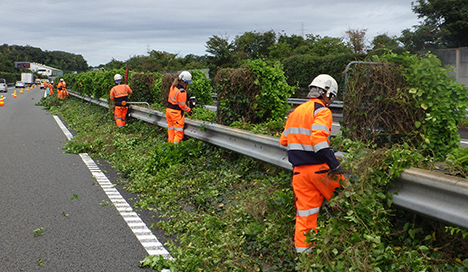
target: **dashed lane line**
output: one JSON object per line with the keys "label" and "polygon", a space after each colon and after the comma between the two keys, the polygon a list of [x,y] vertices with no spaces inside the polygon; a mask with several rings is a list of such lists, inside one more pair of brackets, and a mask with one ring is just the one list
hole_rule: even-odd
{"label": "dashed lane line", "polygon": [[[91,157],[86,153],[80,153],[79,155],[92,174],[108,197],[109,199],[120,214],[141,244],[145,249],[149,255],[159,255],[166,259],[173,259],[170,254],[159,241],[128,203],[122,196],[106,176],[100,169]],[[69,141],[74,137],[62,122],[59,117],[53,116],[58,125]],[[169,270],[165,269],[161,272],[168,272]]]}

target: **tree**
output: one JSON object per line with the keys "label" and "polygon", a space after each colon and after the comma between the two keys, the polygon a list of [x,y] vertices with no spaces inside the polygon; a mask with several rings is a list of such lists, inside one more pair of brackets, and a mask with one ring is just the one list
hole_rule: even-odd
{"label": "tree", "polygon": [[423,26],[418,26],[413,33],[410,29],[406,29],[402,31],[402,35],[397,39],[403,44],[404,50],[412,53],[416,53],[419,51],[429,51],[445,47],[443,42],[444,38],[442,33],[433,25],[425,25]]}
{"label": "tree", "polygon": [[227,67],[235,61],[235,56],[233,52],[234,46],[233,44],[229,42],[228,37],[225,38],[215,35],[212,37],[210,37],[206,44],[206,52],[213,55],[208,57],[210,62],[216,66],[223,67]]}
{"label": "tree", "polygon": [[417,31],[421,29],[433,28],[437,36],[441,38],[441,46],[450,47],[459,47],[468,46],[468,1],[464,0],[417,0],[412,6],[413,11],[418,14],[418,18],[424,19],[423,24],[417,27]]}
{"label": "tree", "polygon": [[274,31],[263,32],[265,33],[250,32],[246,32],[241,35],[236,37],[234,41],[235,51],[241,59],[250,59],[265,58],[269,56],[269,48],[276,43],[276,35]]}
{"label": "tree", "polygon": [[353,52],[353,53],[358,54],[365,54],[366,52],[365,41],[365,37],[367,30],[368,29],[360,29],[362,30],[356,29],[348,29],[346,32],[347,37],[351,46],[352,46]]}
{"label": "tree", "polygon": [[371,52],[368,52],[368,54],[379,54],[379,55],[389,51],[396,52],[394,53],[399,53],[403,51],[403,49],[397,37],[395,36],[391,37],[386,34],[381,34],[376,36],[375,36],[371,43],[372,47]]}
{"label": "tree", "polygon": [[280,60],[288,57],[291,56],[292,52],[292,48],[291,47],[288,43],[284,42],[279,42],[269,48],[270,53],[269,56],[270,58],[274,59],[278,59]]}
{"label": "tree", "polygon": [[278,43],[285,43],[289,45],[292,49],[294,49],[304,44],[305,44],[305,39],[301,36],[293,34],[294,35],[288,36],[283,34],[281,35],[280,35],[278,39]]}
{"label": "tree", "polygon": [[315,36],[313,40],[313,44],[309,53],[320,56],[335,55],[341,54],[352,53],[352,48],[344,42],[341,38],[337,38],[326,36],[325,37]]}
{"label": "tree", "polygon": [[43,51],[39,48],[34,47],[27,45],[28,46],[11,45],[3,44],[0,48],[0,56],[1,54],[12,64],[6,64],[4,59],[1,66],[9,69],[14,66],[14,62],[21,61],[26,61],[39,63],[63,70],[66,72],[77,71],[84,71],[88,70],[88,65],[83,56],[60,51]]}
{"label": "tree", "polygon": [[106,64],[105,63],[104,68],[108,70],[115,69],[123,69],[125,67],[124,62],[117,60],[113,58],[112,59],[112,60]]}

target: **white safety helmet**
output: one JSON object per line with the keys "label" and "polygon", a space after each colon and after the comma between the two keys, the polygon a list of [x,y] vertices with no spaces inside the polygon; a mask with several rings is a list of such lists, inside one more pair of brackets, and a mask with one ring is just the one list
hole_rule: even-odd
{"label": "white safety helmet", "polygon": [[122,80],[122,76],[119,74],[115,74],[114,79],[114,81],[121,81]]}
{"label": "white safety helmet", "polygon": [[182,80],[187,83],[190,84],[192,83],[192,77],[191,73],[187,71],[184,71],[179,74],[179,80]]}
{"label": "white safety helmet", "polygon": [[63,82],[65,80],[62,78],[61,77],[60,82]]}
{"label": "white safety helmet", "polygon": [[309,84],[309,89],[312,87],[317,87],[325,91],[326,92],[326,96],[330,98],[336,98],[338,94],[338,85],[335,79],[329,75],[327,74],[321,74],[314,78],[310,85]]}

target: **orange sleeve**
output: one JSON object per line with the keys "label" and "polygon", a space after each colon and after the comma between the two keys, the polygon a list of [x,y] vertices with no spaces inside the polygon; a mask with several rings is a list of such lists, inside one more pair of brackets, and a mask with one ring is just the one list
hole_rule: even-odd
{"label": "orange sleeve", "polygon": [[114,93],[114,88],[112,88],[110,92],[110,99],[113,100],[114,100],[115,92]]}
{"label": "orange sleeve", "polygon": [[191,109],[186,105],[187,98],[187,94],[185,90],[184,92],[179,92],[177,96],[177,100],[179,104],[179,106],[182,110],[186,112],[190,112]]}
{"label": "orange sleeve", "polygon": [[332,115],[330,110],[327,108],[322,110],[315,115],[314,121],[312,125],[312,132],[310,137],[311,141],[313,147],[316,152],[321,149],[329,147],[329,142],[328,138],[331,133],[332,119]]}
{"label": "orange sleeve", "polygon": [[285,136],[285,132],[289,126],[288,125],[288,120],[290,119],[287,120],[282,133],[281,132],[280,140],[280,144],[283,146],[287,146],[288,144],[288,139],[286,135]]}

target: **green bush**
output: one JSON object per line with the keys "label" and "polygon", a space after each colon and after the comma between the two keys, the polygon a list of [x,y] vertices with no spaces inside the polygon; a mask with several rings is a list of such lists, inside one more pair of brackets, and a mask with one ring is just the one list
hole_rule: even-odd
{"label": "green bush", "polygon": [[297,86],[296,97],[299,98],[306,98],[308,91],[308,86],[317,75],[322,74],[328,74],[335,78],[340,86],[343,86],[343,73],[348,63],[352,61],[356,60],[357,56],[350,54],[343,54],[339,55],[331,55],[322,57],[313,55],[295,55],[285,59],[281,62],[284,68],[284,72],[287,79],[287,83],[291,86]]}
{"label": "green bush", "polygon": [[129,85],[133,92],[131,99],[133,101],[144,102],[148,102],[150,105],[156,102],[160,102],[160,92],[159,92],[161,84],[161,74],[157,73],[153,73],[147,72],[149,73],[133,73],[130,80]]}
{"label": "green bush", "polygon": [[446,69],[441,66],[441,62],[435,55],[429,54],[421,56],[416,55],[412,55],[408,53],[400,54],[389,53],[375,58],[378,61],[383,61],[397,64],[401,66],[401,70],[409,87],[409,92],[413,98],[413,107],[424,110],[425,119],[415,122],[415,126],[423,139],[420,144],[419,149],[427,151],[425,153],[443,160],[452,150],[459,148],[460,136],[458,132],[458,127],[465,117],[468,104],[468,89],[462,84],[457,82],[449,76]]}
{"label": "green bush", "polygon": [[[123,76],[125,75],[125,70],[121,69],[119,70],[113,69],[115,70],[103,70],[93,71],[77,74],[68,74],[64,75],[64,79],[67,84],[67,88],[77,92],[83,95],[91,96],[97,99],[102,98],[109,99],[110,91],[115,84],[113,77],[117,73]],[[131,74],[129,74],[130,79]]]}
{"label": "green bush", "polygon": [[213,105],[213,100],[212,96],[213,90],[210,79],[206,77],[205,72],[197,70],[189,71],[192,75],[193,82],[188,89],[188,93],[192,93],[192,95],[196,97],[198,102],[198,107],[202,107],[205,105]]}
{"label": "green bush", "polygon": [[215,82],[218,95],[218,122],[221,124],[229,125],[235,122],[251,123],[255,124],[274,120],[283,119],[287,114],[289,107],[287,100],[293,93],[294,89],[287,84],[281,65],[277,63],[273,65],[268,64],[261,59],[247,61],[245,65],[237,69],[227,68],[219,70],[215,78]]}

